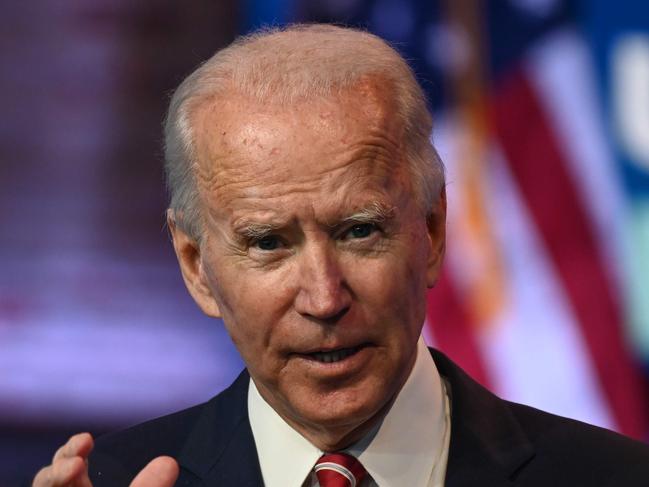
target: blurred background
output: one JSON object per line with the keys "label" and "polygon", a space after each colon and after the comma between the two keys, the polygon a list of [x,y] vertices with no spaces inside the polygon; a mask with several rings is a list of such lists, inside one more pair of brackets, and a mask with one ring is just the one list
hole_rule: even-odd
{"label": "blurred background", "polygon": [[220,0],[216,1],[126,0],[41,1],[5,3],[0,21],[0,284],[0,487],[17,485],[49,460],[55,448],[74,432],[85,429],[97,434],[204,401],[229,384],[243,366],[220,323],[203,317],[186,294],[164,226],[165,195],[161,165],[161,124],[170,92],[196,65],[240,34],[262,26],[301,21],[332,21],[365,28],[389,40],[408,59],[427,92],[436,121],[433,138],[448,168],[449,230],[447,262],[439,284],[430,294],[426,338],[464,366],[478,380],[507,398],[614,429],[637,438],[649,440],[649,4],[641,0],[488,0]]}

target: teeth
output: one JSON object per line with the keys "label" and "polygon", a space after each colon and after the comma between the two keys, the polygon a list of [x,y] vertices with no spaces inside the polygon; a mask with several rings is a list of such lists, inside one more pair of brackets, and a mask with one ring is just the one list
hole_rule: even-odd
{"label": "teeth", "polygon": [[330,363],[337,362],[346,358],[356,352],[357,348],[350,348],[346,349],[342,349],[329,352],[316,352],[311,355],[317,360],[324,363]]}

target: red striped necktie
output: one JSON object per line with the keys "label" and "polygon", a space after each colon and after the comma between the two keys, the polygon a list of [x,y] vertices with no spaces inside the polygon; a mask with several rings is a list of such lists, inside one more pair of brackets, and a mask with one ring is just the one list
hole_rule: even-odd
{"label": "red striped necktie", "polygon": [[358,487],[367,473],[365,469],[357,459],[350,455],[342,453],[333,453],[323,455],[318,461],[314,467],[320,487]]}

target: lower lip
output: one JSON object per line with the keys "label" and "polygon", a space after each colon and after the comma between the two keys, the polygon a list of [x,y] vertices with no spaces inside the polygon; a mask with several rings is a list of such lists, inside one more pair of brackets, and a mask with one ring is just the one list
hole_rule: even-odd
{"label": "lower lip", "polygon": [[362,367],[370,357],[370,349],[372,348],[367,345],[362,345],[357,351],[341,360],[334,362],[322,362],[309,355],[303,354],[296,354],[294,357],[303,363],[312,370],[321,373],[335,375],[350,373]]}

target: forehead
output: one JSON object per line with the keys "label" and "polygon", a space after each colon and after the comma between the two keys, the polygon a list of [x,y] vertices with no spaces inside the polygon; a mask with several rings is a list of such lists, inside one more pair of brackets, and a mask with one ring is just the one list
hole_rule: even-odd
{"label": "forehead", "polygon": [[395,182],[403,165],[402,126],[394,115],[394,104],[387,89],[375,83],[361,83],[353,88],[331,97],[300,101],[288,106],[270,102],[262,103],[243,96],[232,96],[218,103],[208,102],[197,109],[193,118],[198,162],[196,169],[197,180],[202,199],[220,206],[227,204],[234,198],[263,199],[288,192],[297,193],[323,189],[329,184],[340,186],[342,180],[366,189],[385,187]]}

